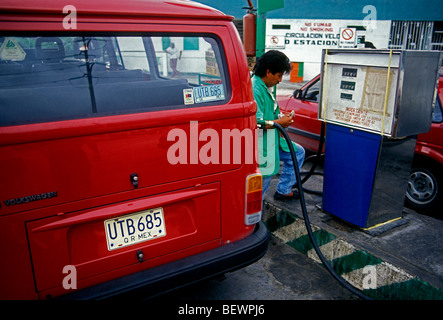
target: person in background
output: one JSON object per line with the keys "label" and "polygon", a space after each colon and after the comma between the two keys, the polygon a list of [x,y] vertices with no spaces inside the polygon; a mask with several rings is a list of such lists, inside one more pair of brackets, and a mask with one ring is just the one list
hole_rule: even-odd
{"label": "person in background", "polygon": [[181,57],[181,51],[180,51],[176,48],[174,43],[171,43],[169,47],[165,50],[168,55],[169,53],[170,57],[170,66],[172,70],[172,74],[171,77],[180,76],[180,72],[177,69],[177,62]]}

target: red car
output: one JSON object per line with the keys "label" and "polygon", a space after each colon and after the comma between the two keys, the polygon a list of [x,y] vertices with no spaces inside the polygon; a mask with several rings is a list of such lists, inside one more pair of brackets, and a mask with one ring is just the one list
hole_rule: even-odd
{"label": "red car", "polygon": [[[442,190],[443,142],[443,127],[442,106],[441,102],[443,97],[443,75],[440,75],[438,87],[438,93],[435,103],[431,131],[418,135],[413,164],[413,168],[409,179],[406,197],[406,205],[420,212],[435,212],[442,198]],[[293,140],[300,144],[308,151],[317,152],[319,146],[321,127],[321,123],[317,118],[318,106],[320,87],[320,74],[299,89],[295,90],[293,96],[289,97],[278,96],[278,101],[280,106],[283,111],[288,112],[295,111],[294,124],[288,128],[288,134]]]}

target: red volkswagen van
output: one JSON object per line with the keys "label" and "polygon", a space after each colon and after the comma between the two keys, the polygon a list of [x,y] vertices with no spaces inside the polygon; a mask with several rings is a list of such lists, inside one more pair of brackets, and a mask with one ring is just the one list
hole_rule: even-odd
{"label": "red volkswagen van", "polygon": [[0,4],[0,230],[0,299],[99,299],[114,296],[151,295],[245,266],[257,260],[265,253],[269,235],[261,220],[261,178],[256,161],[255,108],[245,53],[231,17],[204,5],[182,0],[124,0],[71,1],[65,4],[59,1],[4,0]]}

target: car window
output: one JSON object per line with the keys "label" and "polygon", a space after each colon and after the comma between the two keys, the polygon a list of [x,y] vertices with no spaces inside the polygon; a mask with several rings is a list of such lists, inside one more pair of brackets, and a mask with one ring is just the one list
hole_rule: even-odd
{"label": "car window", "polygon": [[320,83],[319,79],[314,82],[306,89],[305,88],[304,99],[307,100],[318,102],[319,100]]}
{"label": "car window", "polygon": [[145,36],[133,35],[106,36],[90,35],[66,36],[61,35],[40,37],[30,36],[8,36],[0,37],[0,126],[84,118],[100,116],[184,108],[225,103],[229,99],[230,92],[224,70],[226,62],[219,39],[213,36],[200,35],[176,36],[165,34]]}
{"label": "car window", "polygon": [[440,99],[438,95],[437,96],[434,107],[433,114],[433,120],[431,120],[435,123],[439,123],[443,122],[442,107]]}

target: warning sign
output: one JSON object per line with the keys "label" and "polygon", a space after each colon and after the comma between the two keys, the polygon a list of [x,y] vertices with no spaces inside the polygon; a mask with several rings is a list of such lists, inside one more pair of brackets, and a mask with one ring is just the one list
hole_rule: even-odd
{"label": "warning sign", "polygon": [[285,47],[285,41],[284,36],[273,35],[269,35],[267,36],[266,37],[266,48],[273,49],[278,49],[276,48],[284,49]]}
{"label": "warning sign", "polygon": [[355,48],[357,43],[356,28],[351,28],[347,27],[345,28],[340,28],[340,32],[339,45],[340,48]]}
{"label": "warning sign", "polygon": [[0,59],[3,60],[7,60],[22,61],[26,58],[26,53],[21,47],[15,39],[11,38],[6,38],[1,47],[0,48]]}

